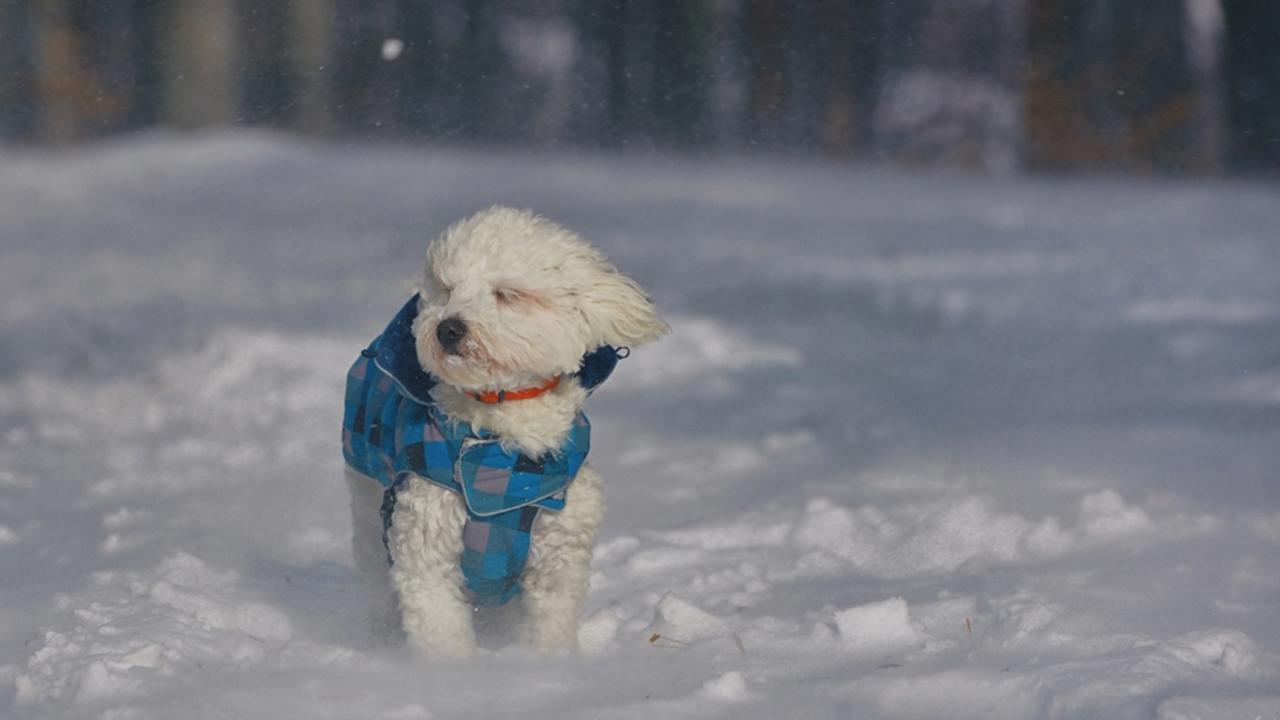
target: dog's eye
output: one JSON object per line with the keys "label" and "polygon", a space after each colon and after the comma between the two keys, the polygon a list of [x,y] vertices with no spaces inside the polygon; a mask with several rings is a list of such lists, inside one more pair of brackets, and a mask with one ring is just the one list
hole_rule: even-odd
{"label": "dog's eye", "polygon": [[525,298],[525,294],[521,291],[508,288],[497,288],[492,291],[495,298],[500,304],[508,304],[517,302]]}

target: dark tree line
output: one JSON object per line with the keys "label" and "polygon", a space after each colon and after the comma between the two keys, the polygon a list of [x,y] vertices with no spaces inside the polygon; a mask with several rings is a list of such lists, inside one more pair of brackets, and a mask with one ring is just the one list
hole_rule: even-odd
{"label": "dark tree line", "polygon": [[469,142],[706,150],[801,150],[821,154],[1002,167],[1021,165],[1051,169],[1112,168],[1156,171],[1276,170],[1280,165],[1280,4],[1269,0],[993,0],[963,3],[931,0],[0,0],[0,137],[15,141],[68,141],[153,125],[259,124],[341,135],[379,135]]}
{"label": "dark tree line", "polygon": [[[1101,0],[1033,0],[1029,22],[1030,61],[1026,97],[1029,160],[1039,166],[1065,168],[1082,163],[1098,166],[1120,163],[1163,169],[1201,169],[1217,160],[1196,138],[1197,105],[1215,101],[1195,80],[1188,56],[1185,18],[1166,0],[1128,0],[1122,4]],[[1110,27],[1109,33],[1099,34],[1096,27]]]}

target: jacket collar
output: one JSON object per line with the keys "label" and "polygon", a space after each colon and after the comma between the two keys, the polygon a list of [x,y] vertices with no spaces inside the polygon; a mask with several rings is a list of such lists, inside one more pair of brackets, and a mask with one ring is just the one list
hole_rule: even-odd
{"label": "jacket collar", "polygon": [[434,377],[423,371],[418,360],[412,328],[418,313],[418,302],[419,296],[415,294],[399,311],[376,341],[374,351],[376,364],[398,384],[404,393],[420,404],[430,403],[429,391],[437,382]]}

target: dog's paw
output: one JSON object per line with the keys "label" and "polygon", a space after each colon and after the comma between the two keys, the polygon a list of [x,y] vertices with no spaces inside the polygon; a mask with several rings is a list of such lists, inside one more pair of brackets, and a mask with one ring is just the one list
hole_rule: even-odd
{"label": "dog's paw", "polygon": [[561,655],[577,653],[579,649],[578,627],[575,619],[566,619],[558,617],[530,617],[521,628],[520,639],[522,644],[539,654],[548,655]]}

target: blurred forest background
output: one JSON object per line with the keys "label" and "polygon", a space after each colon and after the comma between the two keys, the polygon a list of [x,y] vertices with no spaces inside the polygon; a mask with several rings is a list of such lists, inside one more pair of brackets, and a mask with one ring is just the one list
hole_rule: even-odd
{"label": "blurred forest background", "polygon": [[0,142],[64,143],[154,126],[263,125],[334,137],[412,138],[457,143],[702,152],[780,152],[968,167],[1000,172],[1023,169],[1188,173],[1280,171],[1280,2],[1271,0],[347,0],[0,0]]}

